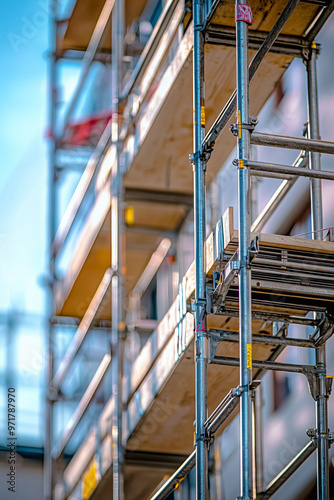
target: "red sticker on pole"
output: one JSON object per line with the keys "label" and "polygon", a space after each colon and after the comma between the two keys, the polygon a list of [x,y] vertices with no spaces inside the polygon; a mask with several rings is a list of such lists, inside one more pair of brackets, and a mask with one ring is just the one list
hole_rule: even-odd
{"label": "red sticker on pole", "polygon": [[249,5],[237,4],[235,7],[235,21],[243,21],[249,24],[253,24],[253,16],[251,7]]}

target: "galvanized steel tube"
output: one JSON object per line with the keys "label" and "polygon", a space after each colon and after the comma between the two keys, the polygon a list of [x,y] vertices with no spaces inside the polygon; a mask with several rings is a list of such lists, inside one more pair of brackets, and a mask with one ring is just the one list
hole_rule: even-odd
{"label": "galvanized steel tube", "polygon": [[[316,401],[316,420],[317,442],[317,494],[318,500],[328,500],[329,490],[328,431],[328,416],[327,399],[326,376],[326,346],[324,344],[315,349],[316,359],[316,364],[318,368],[319,391]],[[316,43],[312,42],[307,63],[308,101],[309,137],[316,140],[320,139],[319,126],[318,99],[316,66],[317,50]],[[322,239],[322,232],[318,231],[323,227],[321,180],[311,179],[311,217],[313,236],[314,239]],[[309,158],[311,170],[317,171],[321,170],[320,155],[318,152],[311,152]]]}
{"label": "galvanized steel tube", "polygon": [[124,500],[123,460],[122,443],[122,359],[123,313],[123,291],[122,258],[123,225],[122,216],[123,194],[123,181],[120,163],[119,118],[119,100],[121,92],[124,34],[124,0],[115,0],[114,8],[112,14],[112,126],[111,133],[112,142],[117,146],[117,153],[116,168],[112,170],[111,181],[111,266],[113,275],[111,282],[111,301],[112,323],[111,341],[112,357],[112,396],[114,400],[114,409],[112,417],[112,427],[111,431],[112,443],[113,500]]}
{"label": "galvanized steel tube", "polygon": [[[239,279],[239,325],[240,339],[239,346],[240,368],[239,372],[241,393],[240,400],[240,498],[245,499],[252,498],[253,491],[252,470],[252,403],[250,385],[252,381],[252,335],[251,290],[251,273],[248,261],[248,252],[250,245],[250,228],[251,220],[250,173],[243,163],[248,160],[250,151],[250,131],[242,126],[249,123],[249,84],[248,61],[248,23],[239,19],[236,23],[237,45],[237,109],[238,131],[238,160],[239,164],[238,177],[239,230],[239,256],[240,260]],[[241,5],[247,5],[247,1],[236,0],[236,9]]]}
{"label": "galvanized steel tube", "polygon": [[204,424],[207,418],[207,351],[205,293],[206,280],[205,275],[205,246],[206,224],[205,189],[205,165],[201,160],[199,154],[201,144],[205,134],[204,72],[204,38],[201,29],[200,3],[193,0],[194,37],[193,50],[193,103],[194,115],[193,119],[194,179],[194,242],[195,264],[195,323],[196,327],[195,338],[196,362],[195,370],[196,399],[196,500],[206,500],[208,496],[208,447],[205,439]]}
{"label": "galvanized steel tube", "polygon": [[54,297],[55,265],[55,255],[53,249],[53,245],[56,232],[56,216],[57,210],[56,185],[57,181],[56,172],[56,128],[57,98],[57,60],[56,56],[57,22],[58,10],[52,1],[50,0],[51,5],[50,14],[49,36],[50,40],[49,67],[49,108],[48,112],[49,130],[49,149],[48,154],[49,158],[48,171],[48,241],[49,263],[48,289],[47,292],[49,322],[47,330],[46,347],[46,388],[45,421],[44,457],[43,470],[43,496],[44,500],[52,500],[53,496],[53,480],[54,473],[52,453],[53,415],[53,396],[50,392],[54,369],[53,334],[53,327],[51,319],[54,314]]}
{"label": "galvanized steel tube", "polygon": [[330,154],[334,154],[334,142],[324,141],[313,139],[293,137],[261,133],[257,132],[253,132],[251,136],[251,143],[256,145],[263,146],[276,147],[290,149],[302,150],[314,152]]}
{"label": "galvanized steel tube", "polygon": [[[271,177],[273,173],[281,174],[279,175],[288,177],[292,175],[306,177],[320,181],[319,179],[334,180],[334,171],[329,171],[305,169],[298,169],[294,167],[286,165],[280,164],[273,164],[264,162],[248,161],[248,166],[251,170],[252,175],[254,171],[262,172],[264,177]],[[317,210],[318,216],[319,214],[319,210]]]}

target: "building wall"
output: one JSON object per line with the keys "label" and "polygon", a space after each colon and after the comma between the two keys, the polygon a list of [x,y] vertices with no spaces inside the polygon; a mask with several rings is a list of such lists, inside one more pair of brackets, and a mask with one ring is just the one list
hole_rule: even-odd
{"label": "building wall", "polygon": [[8,452],[0,452],[0,496],[1,500],[43,500],[43,468],[41,459],[32,459],[24,458],[18,454],[16,454],[15,473],[15,493],[7,489],[12,486],[7,483],[8,478],[7,476],[10,472],[8,461]]}

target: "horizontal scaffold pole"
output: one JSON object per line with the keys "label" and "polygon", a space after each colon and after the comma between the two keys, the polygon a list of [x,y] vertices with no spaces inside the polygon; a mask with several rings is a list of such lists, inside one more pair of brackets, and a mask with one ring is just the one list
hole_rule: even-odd
{"label": "horizontal scaffold pole", "polygon": [[[274,370],[288,372],[305,374],[306,372],[311,370],[315,371],[315,367],[308,365],[299,365],[287,363],[273,362],[271,361],[253,360],[253,367],[258,368],[270,370]],[[232,366],[239,367],[239,359],[237,358],[222,356],[215,356],[213,360],[212,359],[212,364]]]}
{"label": "horizontal scaffold pole", "polygon": [[300,138],[261,133],[257,132],[253,132],[251,135],[251,143],[255,145],[263,146],[276,147],[290,149],[303,150],[313,152],[325,153],[330,154],[334,154],[334,143],[332,142],[313,139]]}
{"label": "horizontal scaffold pole", "polygon": [[287,181],[291,181],[294,179],[296,179],[298,174],[294,175],[282,173],[283,172],[278,172],[270,171],[268,170],[264,172],[260,170],[255,170],[255,169],[250,172],[252,177],[262,177],[279,179],[283,179]]}
{"label": "horizontal scaffold pole", "polygon": [[295,167],[279,164],[274,164],[262,162],[252,161],[248,161],[247,165],[251,170],[251,174],[254,171],[261,172],[265,178],[267,174],[276,173],[282,175],[286,175],[289,177],[292,175],[305,177],[312,178],[328,180],[334,180],[334,172],[321,170],[301,169],[296,169]]}
{"label": "horizontal scaffold pole", "polygon": [[[263,334],[253,334],[252,339],[254,343],[260,343],[268,345],[275,345],[294,346],[299,347],[312,348],[315,346],[312,340],[296,338],[280,337]],[[222,341],[232,341],[239,342],[239,332],[221,331],[217,329],[211,329],[207,332],[210,334],[215,334],[215,338],[220,335]]]}

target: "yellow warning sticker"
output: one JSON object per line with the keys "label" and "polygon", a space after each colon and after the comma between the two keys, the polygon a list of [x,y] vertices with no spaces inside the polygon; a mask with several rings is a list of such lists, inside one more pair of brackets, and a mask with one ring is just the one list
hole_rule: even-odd
{"label": "yellow warning sticker", "polygon": [[205,126],[205,106],[201,106],[201,125],[204,126]]}
{"label": "yellow warning sticker", "polygon": [[130,226],[134,224],[134,210],[132,206],[127,206],[125,209],[125,221],[126,225]]}
{"label": "yellow warning sticker", "polygon": [[252,370],[252,346],[251,344],[247,344],[247,369]]}
{"label": "yellow warning sticker", "polygon": [[83,478],[82,491],[82,499],[84,500],[88,500],[95,489],[97,485],[98,481],[97,476],[97,465],[96,461],[93,461],[92,465],[86,473]]}
{"label": "yellow warning sticker", "polygon": [[241,113],[239,109],[238,112],[238,139],[241,139],[242,132],[241,121]]}
{"label": "yellow warning sticker", "polygon": [[244,169],[245,168],[244,165],[244,161],[245,160],[241,159],[239,161],[239,169]]}

